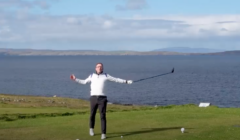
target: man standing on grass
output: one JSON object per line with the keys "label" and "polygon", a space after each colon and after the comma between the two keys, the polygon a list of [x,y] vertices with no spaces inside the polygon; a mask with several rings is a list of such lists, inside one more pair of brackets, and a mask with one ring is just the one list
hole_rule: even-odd
{"label": "man standing on grass", "polygon": [[106,91],[103,89],[105,89],[106,81],[111,81],[121,83],[132,84],[133,81],[131,80],[125,80],[118,78],[113,77],[108,74],[104,73],[103,72],[103,64],[101,63],[97,63],[95,68],[96,72],[92,74],[86,79],[85,80],[77,79],[73,74],[69,77],[73,80],[81,84],[85,84],[91,82],[91,91],[90,104],[91,108],[90,123],[90,136],[94,136],[94,131],[93,131],[95,123],[95,116],[97,111],[97,107],[99,109],[101,120],[101,130],[102,132],[101,139],[106,139],[106,116],[107,100]]}

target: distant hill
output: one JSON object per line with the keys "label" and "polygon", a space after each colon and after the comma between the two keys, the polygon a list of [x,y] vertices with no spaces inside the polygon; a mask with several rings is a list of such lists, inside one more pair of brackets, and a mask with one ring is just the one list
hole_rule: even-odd
{"label": "distant hill", "polygon": [[173,52],[151,52],[153,51],[147,52],[129,51],[123,51],[125,50],[117,51],[107,51],[89,50],[43,50],[25,49],[1,49],[0,47],[0,54],[10,55],[27,56],[38,56],[42,55],[47,56],[62,56],[67,55],[65,56],[83,55],[181,55],[181,54]]}
{"label": "distant hill", "polygon": [[89,50],[43,50],[25,49],[1,49],[0,47],[0,55],[4,55],[23,56],[67,56],[86,55],[240,55],[240,51],[229,51],[221,52],[203,53],[183,53],[179,52],[163,51],[148,51],[144,52],[134,51],[107,51]]}
{"label": "distant hill", "polygon": [[228,51],[215,53],[211,53],[209,54],[218,55],[240,55],[240,50],[237,50],[233,51]]}
{"label": "distant hill", "polygon": [[211,49],[203,48],[197,48],[181,47],[172,47],[170,48],[165,48],[154,50],[152,51],[162,51],[171,52],[186,53],[210,53],[219,52],[223,52],[224,50]]}

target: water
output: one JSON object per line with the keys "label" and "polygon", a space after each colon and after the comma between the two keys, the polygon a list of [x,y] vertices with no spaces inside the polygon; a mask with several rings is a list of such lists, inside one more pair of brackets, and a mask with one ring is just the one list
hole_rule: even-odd
{"label": "water", "polygon": [[107,86],[107,94],[109,102],[126,104],[151,105],[190,104],[188,103],[198,104],[201,102],[209,102],[213,105],[221,107],[240,107],[240,56],[0,56],[0,93],[27,95],[50,96],[56,95],[62,97],[80,98],[88,101],[90,94],[90,85],[81,85],[74,82],[69,79],[70,74],[74,74],[78,78],[85,79],[94,71],[96,62],[102,62],[104,65],[104,72],[108,73],[113,76],[125,79],[136,80],[161,74],[166,73],[171,71],[174,66],[175,73],[166,75],[132,84],[131,85],[109,82]]}

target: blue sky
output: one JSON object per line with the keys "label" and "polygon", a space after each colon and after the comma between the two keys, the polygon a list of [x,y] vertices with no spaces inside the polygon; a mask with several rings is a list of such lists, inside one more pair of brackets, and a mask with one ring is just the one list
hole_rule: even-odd
{"label": "blue sky", "polygon": [[120,11],[116,10],[116,5],[122,5],[122,6],[126,5],[127,0],[72,0],[64,1],[62,0],[57,3],[51,7],[50,13],[54,15],[59,15],[76,14],[74,15],[83,14],[87,14],[102,15],[106,14],[119,17],[126,16],[131,16],[135,14],[148,15],[162,15],[185,14],[190,15],[200,14],[200,15],[204,14],[208,15],[209,14],[238,14],[240,11],[238,7],[240,3],[240,1],[236,0],[179,0],[144,0],[146,5],[140,10],[130,10]]}
{"label": "blue sky", "polygon": [[0,48],[20,48],[41,49],[70,50],[130,50],[147,51],[169,47],[180,47],[205,48],[227,50],[240,50],[240,8],[238,8],[240,1],[234,0],[168,0],[169,1],[161,0],[0,0]]}

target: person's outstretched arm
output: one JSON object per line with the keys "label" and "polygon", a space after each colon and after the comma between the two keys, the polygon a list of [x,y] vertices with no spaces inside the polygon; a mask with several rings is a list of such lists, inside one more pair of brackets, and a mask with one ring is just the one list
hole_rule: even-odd
{"label": "person's outstretched arm", "polygon": [[134,82],[131,80],[126,80],[118,78],[113,77],[108,74],[106,74],[108,80],[111,81],[115,82],[120,83],[132,84]]}
{"label": "person's outstretched arm", "polygon": [[90,82],[91,81],[90,76],[86,79],[84,80],[78,79],[75,77],[76,76],[72,74],[70,77],[71,80],[72,78],[72,80],[77,82],[81,84],[85,84]]}

